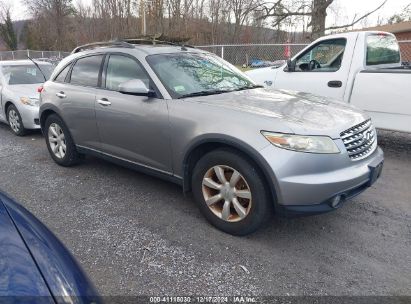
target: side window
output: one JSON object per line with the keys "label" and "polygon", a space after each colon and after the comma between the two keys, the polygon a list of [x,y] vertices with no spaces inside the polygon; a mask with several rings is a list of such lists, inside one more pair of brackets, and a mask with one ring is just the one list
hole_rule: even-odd
{"label": "side window", "polygon": [[54,81],[63,83],[64,82],[68,72],[71,66],[71,64],[70,64],[66,66],[58,75],[54,80]]}
{"label": "side window", "polygon": [[307,51],[299,56],[296,61],[296,71],[326,72],[334,72],[340,69],[343,57],[346,44],[346,39],[342,38],[334,39],[323,41],[317,44]]}
{"label": "side window", "polygon": [[107,67],[106,78],[106,83],[105,85],[107,89],[117,91],[120,84],[129,80],[136,79],[141,79],[145,83],[148,88],[149,84],[149,78],[144,70],[136,61],[131,58],[121,55],[110,55]]}
{"label": "side window", "polygon": [[390,35],[384,34],[372,34],[367,37],[367,45],[366,64],[368,65],[391,64],[400,63],[400,51],[398,43],[395,37]]}
{"label": "side window", "polygon": [[90,56],[78,59],[74,65],[71,74],[70,83],[79,85],[97,87],[100,68],[103,55],[93,55],[95,56]]}

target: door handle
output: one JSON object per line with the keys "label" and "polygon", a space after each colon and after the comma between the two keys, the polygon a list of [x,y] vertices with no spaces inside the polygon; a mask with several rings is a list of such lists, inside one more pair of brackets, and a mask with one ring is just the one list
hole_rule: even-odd
{"label": "door handle", "polygon": [[342,87],[342,83],[341,81],[333,80],[335,81],[330,81],[328,82],[328,86],[332,88],[338,88]]}
{"label": "door handle", "polygon": [[109,99],[104,98],[100,99],[98,99],[97,102],[98,103],[103,106],[107,106],[111,105],[111,102],[107,100]]}
{"label": "door handle", "polygon": [[64,92],[60,91],[61,92],[56,93],[56,96],[60,98],[66,98],[66,96]]}

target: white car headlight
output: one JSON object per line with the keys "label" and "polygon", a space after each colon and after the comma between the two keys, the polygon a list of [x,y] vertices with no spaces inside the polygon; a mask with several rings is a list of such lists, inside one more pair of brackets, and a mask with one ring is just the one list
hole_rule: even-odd
{"label": "white car headlight", "polygon": [[288,134],[276,133],[261,131],[262,135],[271,143],[277,147],[300,152],[314,153],[318,153],[331,154],[340,153],[339,149],[335,143],[330,137],[324,136],[312,136],[300,135]]}
{"label": "white car headlight", "polygon": [[24,97],[20,97],[20,102],[26,105],[35,106],[39,106],[39,100],[38,98]]}

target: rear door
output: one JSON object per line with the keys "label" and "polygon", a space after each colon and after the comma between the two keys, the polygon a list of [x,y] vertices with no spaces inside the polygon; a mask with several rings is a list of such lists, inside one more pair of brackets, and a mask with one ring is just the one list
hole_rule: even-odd
{"label": "rear door", "polygon": [[284,70],[279,71],[275,80],[275,89],[287,89],[311,93],[322,96],[334,98],[339,100],[343,99],[348,77],[351,57],[354,50],[353,44],[347,46],[347,39],[343,38],[332,38],[334,39],[323,40],[317,43],[294,59],[296,66],[295,71],[291,72]]}
{"label": "rear door", "polygon": [[99,148],[100,143],[95,116],[95,105],[96,89],[101,81],[102,60],[105,56],[99,53],[94,55],[90,55],[77,59],[71,67],[67,67],[56,77],[54,87],[54,92],[59,101],[59,106],[63,114],[63,119],[67,125],[76,144],[82,146],[90,148]]}
{"label": "rear door", "polygon": [[105,61],[102,84],[102,88],[98,90],[96,97],[96,118],[101,141],[101,150],[115,157],[125,159],[144,166],[168,173],[172,172],[170,140],[170,129],[167,104],[160,96],[156,98],[144,96],[138,96],[120,93],[117,89],[121,83],[132,79],[140,79],[149,87],[155,89],[149,76],[137,59],[126,54],[116,53],[108,55]]}

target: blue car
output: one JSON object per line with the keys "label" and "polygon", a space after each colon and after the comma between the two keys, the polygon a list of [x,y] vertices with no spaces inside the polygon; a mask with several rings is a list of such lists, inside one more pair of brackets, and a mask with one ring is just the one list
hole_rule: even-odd
{"label": "blue car", "polygon": [[60,241],[37,219],[23,207],[5,195],[0,192],[0,298],[7,299],[6,303],[100,303],[96,291],[74,258]]}

